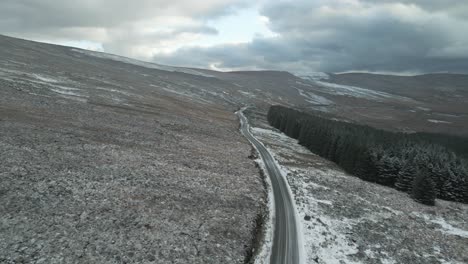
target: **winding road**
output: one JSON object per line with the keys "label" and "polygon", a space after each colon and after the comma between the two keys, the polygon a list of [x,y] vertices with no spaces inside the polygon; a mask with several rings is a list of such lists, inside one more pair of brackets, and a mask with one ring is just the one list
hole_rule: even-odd
{"label": "winding road", "polygon": [[243,115],[243,110],[239,110],[237,114],[240,120],[242,133],[256,148],[263,160],[271,181],[272,185],[274,200],[275,212],[273,242],[270,259],[270,263],[275,264],[296,264],[301,262],[300,258],[299,237],[294,206],[294,202],[288,189],[288,184],[282,175],[273,158],[264,146],[251,134],[247,118]]}

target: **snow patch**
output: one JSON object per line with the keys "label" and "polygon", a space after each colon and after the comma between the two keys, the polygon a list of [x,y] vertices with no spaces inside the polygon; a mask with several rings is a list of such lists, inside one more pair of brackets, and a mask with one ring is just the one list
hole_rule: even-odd
{"label": "snow patch", "polygon": [[427,119],[428,122],[435,123],[448,124],[452,124],[452,122],[440,120],[432,119]]}
{"label": "snow patch", "polygon": [[409,98],[395,95],[383,92],[371,90],[369,89],[353,86],[338,84],[328,82],[320,81],[315,81],[314,83],[327,89],[323,90],[323,92],[331,93],[335,95],[348,96],[367,99],[374,100],[378,101],[384,99],[396,99],[404,101],[413,101]]}
{"label": "snow patch", "polygon": [[64,95],[80,96],[81,96],[80,94],[64,90],[54,89],[53,88],[49,90],[51,90],[51,91]]}
{"label": "snow patch", "polygon": [[422,107],[417,107],[418,110],[425,111],[430,111],[431,109],[430,108]]}
{"label": "snow patch", "polygon": [[117,93],[128,96],[134,95],[133,94],[123,91],[115,89],[109,88],[99,87],[95,87],[96,90],[101,90],[113,93]]}
{"label": "snow patch", "polygon": [[312,104],[317,105],[330,105],[334,104],[334,102],[322,96],[320,96],[311,92],[304,92],[302,89],[296,88],[300,95],[304,97],[306,101]]}
{"label": "snow patch", "polygon": [[190,98],[188,99],[194,100],[205,103],[213,103],[210,101],[202,98],[196,94],[185,92],[178,91],[167,88],[162,88],[162,90],[163,90],[170,93],[176,94],[182,96]]}
{"label": "snow patch", "polygon": [[256,97],[256,95],[252,93],[246,91],[240,90],[239,91],[240,93],[248,97],[252,98]]}
{"label": "snow patch", "polygon": [[57,93],[64,95],[68,95],[82,97],[83,95],[79,93],[75,92],[74,92],[71,90],[63,89],[59,89],[51,88],[50,90]]}
{"label": "snow patch", "polygon": [[427,222],[429,222],[440,225],[439,231],[440,231],[446,234],[459,236],[460,237],[468,238],[468,230],[466,230],[456,227],[449,223],[444,219],[440,217],[431,218],[430,216],[417,213],[412,213],[415,215],[419,217],[424,219]]}
{"label": "snow patch", "polygon": [[99,52],[86,50],[72,49],[72,51],[90,56],[122,62],[135,65],[142,67],[159,70],[173,72],[179,72],[188,74],[214,78],[214,76],[196,70],[184,68],[174,67],[161,65],[137,60],[116,55]]}
{"label": "snow patch", "polygon": [[328,74],[323,72],[311,72],[311,73],[295,75],[298,77],[304,80],[310,81],[314,81],[327,80],[330,78]]}
{"label": "snow patch", "polygon": [[56,83],[60,81],[55,79],[54,79],[50,77],[38,74],[32,74],[31,76],[41,81],[49,83]]}

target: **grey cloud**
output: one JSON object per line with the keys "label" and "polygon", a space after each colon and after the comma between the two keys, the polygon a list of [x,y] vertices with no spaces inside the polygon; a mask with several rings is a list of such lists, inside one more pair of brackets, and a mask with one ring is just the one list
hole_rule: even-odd
{"label": "grey cloud", "polygon": [[[466,1],[460,0],[397,0],[399,1],[391,0],[379,0],[379,3],[398,4],[398,3],[405,4],[411,4],[419,7],[425,10],[434,12],[446,12],[451,14],[451,15],[463,17],[468,17],[468,6]],[[372,4],[376,2],[375,0],[365,0],[363,1]]]}
{"label": "grey cloud", "polygon": [[214,28],[201,25],[203,26],[192,26],[180,27],[174,30],[163,31],[161,32],[147,33],[143,35],[135,32],[130,29],[117,29],[119,32],[113,34],[113,38],[112,41],[105,42],[103,45],[104,50],[109,51],[118,54],[127,54],[129,49],[135,47],[156,45],[160,42],[166,41],[170,41],[186,34],[194,34],[215,35],[219,32]]}
{"label": "grey cloud", "polygon": [[216,18],[234,12],[238,8],[248,5],[248,0],[207,0],[195,2],[191,0],[90,0],[75,1],[67,0],[1,0],[0,5],[0,30],[2,34],[44,41],[74,41],[85,40],[99,43],[106,48],[107,52],[117,53],[128,56],[134,55],[131,50],[137,50],[144,46],[147,50],[155,43],[160,43],[171,38],[175,39],[183,34],[214,35],[218,34],[217,30],[207,25],[207,20]]}
{"label": "grey cloud", "polygon": [[206,26],[192,26],[190,27],[183,27],[173,31],[169,34],[174,34],[193,33],[198,33],[210,35],[216,35],[219,33],[218,30],[212,27]]}
{"label": "grey cloud", "polygon": [[301,52],[289,43],[281,40],[282,39],[274,40],[258,38],[249,43],[243,44],[231,44],[219,45],[212,47],[199,47],[183,48],[172,54],[160,54],[153,59],[159,63],[174,65],[206,68],[215,65],[218,69],[233,70],[237,70],[244,69],[248,70],[263,69],[270,69],[293,70],[297,68],[310,67],[312,64],[301,60]]}
{"label": "grey cloud", "polygon": [[337,0],[333,1],[319,1],[295,1],[268,3],[260,12],[270,20],[270,29],[280,35],[273,38],[257,38],[248,43],[237,45],[225,45],[208,48],[186,48],[169,55],[154,57],[156,61],[182,65],[189,64],[193,66],[204,67],[213,63],[224,69],[257,68],[285,70],[297,72],[320,71],[334,72],[349,71],[433,72],[459,72],[468,73],[468,44],[468,38],[464,33],[468,20],[452,14],[449,7],[438,9],[437,1],[429,1],[422,7],[424,1],[417,1],[412,5],[383,6],[380,2],[352,4]]}
{"label": "grey cloud", "polygon": [[27,30],[33,27],[56,27],[60,28],[65,27],[113,27],[133,21],[157,15],[184,15],[190,17],[216,17],[227,13],[233,11],[235,7],[245,5],[246,1],[233,0],[215,1],[217,0],[200,1],[195,4],[190,0],[180,0],[176,1],[164,0],[136,0],[132,1],[122,0],[92,0],[74,1],[52,0],[2,0],[0,11],[0,21],[4,21],[10,26],[14,25],[16,30]]}
{"label": "grey cloud", "polygon": [[[456,0],[390,0],[374,1],[314,0],[274,1],[262,1],[261,15],[268,17],[270,30],[278,34],[274,37],[258,36],[248,43],[218,45],[211,47],[184,47],[170,54],[160,54],[153,58],[156,62],[185,66],[208,67],[214,65],[222,69],[276,69],[296,72],[319,71],[333,72],[359,70],[366,71],[394,71],[431,72],[435,71],[468,72],[468,38],[465,33],[468,23],[468,2]],[[248,0],[207,0],[203,1],[181,0],[92,0],[74,1],[52,0],[2,0],[0,4],[0,33],[42,40],[87,40],[101,43],[105,51],[127,56],[138,56],[143,52],[153,53],[152,49],[159,44],[163,47],[179,44],[195,35],[218,35],[216,28],[207,26],[210,19],[235,12],[236,8],[248,6]],[[183,18],[183,23],[175,23],[167,27],[165,16]],[[162,21],[144,23],[154,18]]]}
{"label": "grey cloud", "polygon": [[[0,32],[7,35],[48,41],[85,40],[97,42],[108,48],[106,51],[129,56],[133,55],[130,51],[138,48],[135,44],[141,44],[146,41],[146,46],[162,42],[186,33],[202,35],[214,35],[218,34],[217,30],[206,25],[206,21],[233,12],[238,8],[247,5],[247,0],[210,0],[200,1],[194,4],[192,0],[85,0],[81,1],[47,0],[1,0],[0,5]],[[147,26],[149,30],[141,29]],[[154,31],[149,28],[154,26]]]}

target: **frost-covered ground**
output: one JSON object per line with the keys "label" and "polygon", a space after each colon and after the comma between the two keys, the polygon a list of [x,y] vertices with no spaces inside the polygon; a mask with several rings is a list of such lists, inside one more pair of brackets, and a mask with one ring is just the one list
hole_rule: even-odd
{"label": "frost-covered ground", "polygon": [[264,121],[257,119],[254,123],[257,127],[252,130],[255,134],[270,150],[281,165],[288,173],[287,179],[294,193],[297,207],[302,221],[308,263],[468,263],[468,205],[438,200],[436,207],[428,207],[414,202],[405,194],[389,188],[362,181],[358,178],[347,175],[333,164],[311,153],[292,139],[266,125]]}
{"label": "frost-covered ground", "polygon": [[[333,95],[348,96],[367,99],[372,100],[380,101],[389,99],[393,99],[410,102],[414,101],[409,98],[388,93],[380,91],[373,90],[360,87],[340,84],[329,82],[329,78],[328,74],[319,72],[317,73],[311,73],[307,75],[297,75],[302,79],[310,82],[317,86],[311,85],[307,85],[314,90]],[[303,84],[305,83],[299,82],[297,84]],[[308,97],[302,94],[304,93],[300,91],[303,96]],[[325,89],[318,88],[320,87],[325,88]]]}
{"label": "frost-covered ground", "polygon": [[406,101],[411,101],[411,99],[406,97],[398,96],[391,94],[379,91],[372,90],[354,86],[344,85],[338,84],[322,81],[315,81],[315,84],[320,85],[318,86],[326,87],[325,92],[338,95],[343,95],[374,100],[380,101],[386,99],[396,99]]}
{"label": "frost-covered ground", "polygon": [[258,219],[265,205],[263,183],[252,160],[248,158],[252,148],[238,131],[239,120],[223,100],[211,101],[217,98],[194,93],[198,90],[211,89],[212,79],[197,75],[155,69],[81,54],[67,48],[0,37],[0,263],[234,263],[244,263],[249,257],[254,242]]}

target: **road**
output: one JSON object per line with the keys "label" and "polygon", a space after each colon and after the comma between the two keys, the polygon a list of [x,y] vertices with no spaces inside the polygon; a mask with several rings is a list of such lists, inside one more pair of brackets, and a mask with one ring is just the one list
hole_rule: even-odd
{"label": "road", "polygon": [[256,148],[260,154],[263,160],[272,184],[273,194],[274,198],[275,212],[273,242],[270,259],[270,263],[275,264],[295,264],[300,263],[300,254],[298,228],[296,222],[296,217],[293,200],[288,189],[288,184],[282,175],[273,158],[267,150],[250,132],[248,121],[242,110],[237,112],[241,123],[241,132]]}

